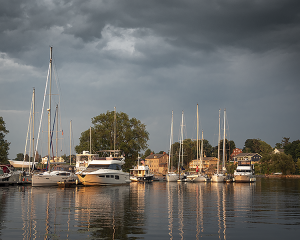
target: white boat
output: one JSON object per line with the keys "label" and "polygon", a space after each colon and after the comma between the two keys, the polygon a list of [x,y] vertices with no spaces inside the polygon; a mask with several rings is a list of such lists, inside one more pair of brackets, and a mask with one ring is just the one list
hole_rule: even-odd
{"label": "white boat", "polygon": [[99,154],[93,154],[88,151],[83,151],[82,154],[76,154],[76,172],[80,172],[86,169],[91,161],[99,159]]}
{"label": "white boat", "polygon": [[226,110],[224,110],[224,130],[223,147],[223,155],[222,168],[222,172],[219,171],[219,164],[220,154],[219,156],[220,148],[220,109],[219,112],[219,129],[218,146],[218,156],[217,169],[217,173],[214,174],[211,179],[212,182],[225,182],[226,178],[225,174],[224,176],[225,166],[225,125],[225,116]]}
{"label": "white boat", "polygon": [[8,160],[11,165],[15,168],[32,168],[33,164],[34,166],[33,162],[24,161],[16,160]]}
{"label": "white boat", "polygon": [[78,179],[76,175],[75,174],[75,168],[74,166],[63,164],[65,165],[56,165],[49,171],[44,172],[40,173],[34,173],[32,176],[32,185],[33,187],[52,186],[58,186],[60,182],[61,183],[73,183],[75,184]]}
{"label": "white boat", "polygon": [[149,167],[146,165],[140,165],[136,166],[132,169],[130,169],[130,180],[133,182],[152,182],[153,180],[154,175],[150,173]]}
{"label": "white boat", "polygon": [[[52,135],[53,131],[51,129],[51,95],[52,73],[52,47],[50,47],[50,60],[47,78],[44,97],[43,107],[41,113],[40,127],[41,129],[42,118],[44,110],[44,106],[46,94],[48,89],[49,101],[49,106],[47,110],[48,114],[48,142],[47,147],[48,145],[47,167],[48,171],[44,172],[37,172],[32,175],[32,186],[58,186],[58,182],[70,182],[78,180],[74,170],[74,167],[69,165],[57,165],[51,168],[50,164],[51,152],[51,147],[53,147]],[[49,87],[47,89],[48,83],[49,80]],[[37,138],[39,140],[39,133]],[[36,147],[37,150],[38,143]],[[58,132],[58,129],[55,130]],[[58,123],[58,121],[55,122]],[[56,151],[57,153],[57,148]]]}
{"label": "white boat", "polygon": [[205,182],[209,180],[208,177],[203,174],[202,173],[203,163],[202,165],[203,153],[203,130],[202,133],[201,149],[200,154],[200,169],[198,165],[199,153],[199,145],[198,141],[199,137],[198,138],[199,130],[199,122],[198,107],[198,103],[197,105],[197,165],[196,172],[195,174],[191,174],[187,176],[187,179],[192,182]]}
{"label": "white boat", "polygon": [[179,177],[178,173],[172,172],[171,169],[173,165],[172,164],[173,150],[172,152],[173,144],[173,110],[172,112],[171,128],[170,141],[170,148],[169,152],[168,167],[168,171],[166,175],[166,181],[169,182],[176,182],[179,178]]}
{"label": "white boat", "polygon": [[1,166],[0,169],[0,181],[8,181],[11,176],[11,174],[9,173],[4,172],[3,168]]}
{"label": "white boat", "polygon": [[[84,185],[108,185],[121,184],[130,183],[131,181],[128,173],[124,172],[122,169],[122,165],[124,165],[125,161],[124,157],[112,156],[111,153],[109,157],[101,157],[98,159],[90,161],[88,166],[85,170],[76,173],[80,183]],[[119,152],[121,151],[115,150],[108,150],[103,152]]]}
{"label": "white boat", "polygon": [[237,182],[255,182],[256,180],[256,179],[253,168],[251,164],[251,161],[238,161],[238,164],[236,169],[234,172],[234,181]]}
{"label": "white boat", "polygon": [[184,118],[184,113],[182,110],[182,114],[181,129],[181,134],[180,145],[179,152],[178,169],[178,180],[176,181],[180,182],[184,181],[184,182],[188,181],[186,177],[186,174],[180,171],[183,170],[184,170],[183,165],[183,134]]}

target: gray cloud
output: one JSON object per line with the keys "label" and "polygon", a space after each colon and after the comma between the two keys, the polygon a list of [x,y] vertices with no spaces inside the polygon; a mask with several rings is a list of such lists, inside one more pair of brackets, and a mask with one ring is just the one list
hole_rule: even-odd
{"label": "gray cloud", "polygon": [[80,133],[88,129],[91,123],[91,118],[114,108],[139,119],[146,124],[150,135],[149,147],[155,151],[168,150],[171,114],[174,109],[174,125],[179,127],[182,109],[185,113],[187,137],[195,138],[196,103],[199,103],[200,118],[205,137],[215,146],[216,140],[219,108],[227,108],[229,129],[228,137],[236,142],[237,147],[243,147],[245,140],[249,138],[260,138],[273,146],[285,136],[295,140],[299,138],[296,119],[300,119],[296,105],[299,100],[299,18],[298,11],[300,2],[290,0],[254,1],[156,1],[79,1],[35,1],[26,1],[0,1],[0,8],[0,114],[4,119],[10,132],[7,137],[11,144],[10,157],[14,158],[16,154],[23,151],[27,128],[32,89],[36,88],[37,109],[41,109],[49,59],[49,45],[54,47],[54,58],[60,83],[62,111],[62,123],[67,130],[72,119],[74,134],[74,144],[78,144]]}

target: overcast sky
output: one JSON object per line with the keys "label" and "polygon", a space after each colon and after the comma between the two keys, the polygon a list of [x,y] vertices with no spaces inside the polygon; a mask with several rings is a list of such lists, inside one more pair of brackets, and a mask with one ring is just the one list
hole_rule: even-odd
{"label": "overcast sky", "polygon": [[226,110],[227,116],[226,132],[227,138],[234,141],[237,147],[243,148],[246,139],[259,138],[273,147],[285,137],[290,137],[290,142],[299,139],[300,133],[299,123],[300,117],[299,107],[300,97],[299,91],[300,55],[300,2],[296,0],[262,0],[252,1],[246,0],[153,0],[149,1],[131,0],[108,1],[92,0],[65,1],[61,0],[0,0],[0,114],[3,118],[9,131],[5,138],[10,142],[9,158],[15,158],[16,154],[24,152],[33,87],[36,92],[36,135],[38,130],[49,62],[49,45],[53,46],[53,56],[58,78],[58,86],[61,96],[61,122],[65,136],[64,153],[69,154],[70,121],[72,121],[72,148],[79,143],[80,134],[91,126],[91,118],[108,111],[116,110],[128,114],[130,118],[135,117],[145,124],[150,135],[149,148],[155,152],[168,151],[169,147],[172,109],[174,113],[174,141],[178,141],[180,128],[181,112],[184,111],[185,138],[196,139],[196,110],[199,103],[200,130],[213,147],[217,145],[219,109]]}

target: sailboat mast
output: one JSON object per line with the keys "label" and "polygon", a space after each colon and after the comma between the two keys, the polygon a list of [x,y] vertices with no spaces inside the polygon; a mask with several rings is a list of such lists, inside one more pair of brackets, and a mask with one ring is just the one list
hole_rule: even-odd
{"label": "sailboat mast", "polygon": [[173,112],[172,110],[172,114],[171,127],[170,142],[169,158],[168,167],[168,172],[170,172],[171,168],[172,160],[171,162],[172,153],[173,137]]}
{"label": "sailboat mast", "polygon": [[220,152],[220,108],[219,110],[219,128],[218,143],[218,157],[217,170],[217,174],[219,174],[219,166]]}
{"label": "sailboat mast", "polygon": [[116,135],[116,107],[114,107],[114,158],[116,153],[115,152],[116,148],[115,150]]}
{"label": "sailboat mast", "polygon": [[199,123],[198,108],[198,103],[197,106],[197,167],[199,164],[198,165],[199,151],[199,142],[198,141],[199,137],[198,136],[199,132],[198,128],[199,130]]}
{"label": "sailboat mast", "polygon": [[71,164],[71,159],[72,153],[71,155],[72,147],[71,148],[72,143],[71,145],[72,141],[71,142],[72,138],[72,119],[70,122],[70,166]]}
{"label": "sailboat mast", "polygon": [[202,135],[201,144],[200,159],[200,171],[202,171],[203,165],[203,129],[202,131]]}
{"label": "sailboat mast", "polygon": [[50,81],[49,86],[49,106],[47,110],[48,112],[48,169],[50,172],[50,159],[51,145],[50,147],[51,141],[51,93],[52,75],[52,47],[50,47],[50,70],[49,77]]}
{"label": "sailboat mast", "polygon": [[91,126],[90,129],[90,155],[92,153],[91,150]]}
{"label": "sailboat mast", "polygon": [[225,149],[225,145],[226,129],[225,130],[226,126],[226,107],[224,110],[224,129],[223,144],[223,156],[222,167],[222,171],[226,170],[225,169],[225,153],[226,153]]}
{"label": "sailboat mast", "polygon": [[[35,88],[33,88],[33,95],[32,99],[33,103],[32,121],[32,151],[33,155],[32,162],[33,162],[35,158],[34,143],[34,130],[35,114]],[[30,171],[30,163],[29,165],[29,173]]]}
{"label": "sailboat mast", "polygon": [[56,105],[56,157],[58,160],[58,118],[59,120],[58,115],[58,105]]}

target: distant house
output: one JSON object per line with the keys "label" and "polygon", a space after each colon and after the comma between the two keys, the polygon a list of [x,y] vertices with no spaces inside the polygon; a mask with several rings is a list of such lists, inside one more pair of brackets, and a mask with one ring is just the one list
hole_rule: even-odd
{"label": "distant house", "polygon": [[273,155],[274,154],[284,153],[284,149],[279,149],[275,148],[273,151]]}
{"label": "distant house", "polygon": [[[202,162],[202,168],[204,172],[206,172],[210,169],[216,168],[217,166],[218,159],[215,157],[203,157]],[[197,166],[197,164],[199,168],[200,166],[200,160],[194,159],[196,160],[192,160],[189,164],[189,167],[190,171],[196,171]]]}
{"label": "distant house", "polygon": [[251,161],[251,165],[252,164],[259,162],[259,160],[263,157],[259,154],[257,153],[241,153],[239,154],[234,157],[233,158],[234,163],[238,162],[239,161]]}
{"label": "distant house", "polygon": [[155,174],[166,174],[167,170],[167,165],[169,156],[165,152],[162,154],[155,154],[151,153],[150,155],[145,158],[145,165],[148,165],[151,172]]}
{"label": "distant house", "polygon": [[230,156],[230,158],[232,161],[234,157],[239,154],[242,153],[242,149],[236,148],[235,148]]}

